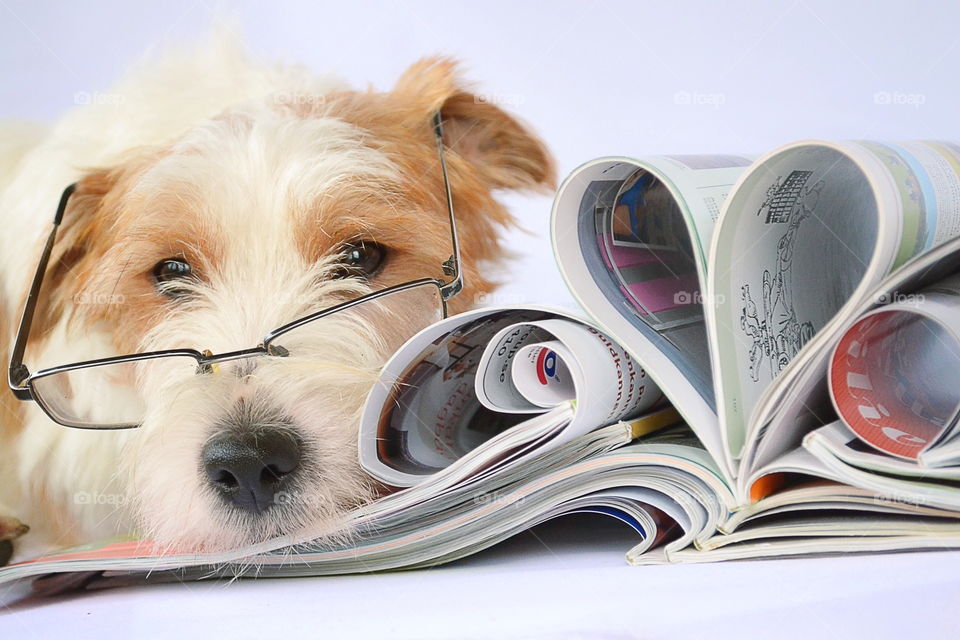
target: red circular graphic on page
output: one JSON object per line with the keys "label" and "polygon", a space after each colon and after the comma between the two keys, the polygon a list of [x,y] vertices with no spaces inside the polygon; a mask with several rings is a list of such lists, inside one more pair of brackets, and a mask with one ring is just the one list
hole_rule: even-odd
{"label": "red circular graphic on page", "polygon": [[538,380],[541,385],[548,385],[548,379],[556,376],[557,364],[557,356],[555,352],[546,348],[541,348],[537,358],[536,369]]}
{"label": "red circular graphic on page", "polygon": [[876,314],[859,321],[843,337],[834,353],[830,367],[830,386],[840,417],[859,438],[880,451],[904,458],[915,459],[944,429],[945,421],[955,412],[959,399],[954,395],[952,401],[944,404],[943,393],[928,393],[929,389],[942,388],[943,383],[936,378],[937,372],[919,362],[923,349],[916,343],[924,338],[920,331],[929,330],[923,323],[933,322],[917,314],[900,311],[890,311]]}

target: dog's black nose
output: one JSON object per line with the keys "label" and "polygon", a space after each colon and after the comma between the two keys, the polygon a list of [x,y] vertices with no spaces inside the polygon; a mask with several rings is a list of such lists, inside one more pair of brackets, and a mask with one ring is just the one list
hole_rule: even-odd
{"label": "dog's black nose", "polygon": [[210,483],[219,494],[236,506],[254,513],[260,513],[276,502],[278,494],[285,488],[300,463],[300,445],[292,434],[279,430],[269,430],[250,433],[225,433],[215,436],[204,446],[201,456],[202,464]]}

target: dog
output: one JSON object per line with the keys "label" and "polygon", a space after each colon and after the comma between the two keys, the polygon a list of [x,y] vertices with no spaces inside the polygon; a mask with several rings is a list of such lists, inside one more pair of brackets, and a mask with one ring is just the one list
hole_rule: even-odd
{"label": "dog", "polygon": [[[63,188],[74,183],[50,258],[24,358],[31,370],[116,355],[185,348],[221,353],[253,347],[276,327],[367,292],[422,277],[444,278],[442,266],[451,254],[449,220],[432,119],[438,111],[443,123],[443,145],[459,231],[465,289],[448,303],[450,314],[465,310],[496,286],[485,274],[506,259],[500,234],[516,222],[495,196],[502,190],[553,191],[555,167],[547,148],[529,128],[462,84],[457,62],[437,56],[410,65],[390,91],[359,90],[296,66],[257,62],[242,46],[221,40],[181,52],[169,52],[143,62],[110,92],[80,95],[80,105],[51,127],[5,124],[0,132],[0,350],[8,359],[29,287]],[[164,368],[146,360],[136,374],[76,391],[97,412],[136,402],[145,415],[138,429],[86,430],[57,425],[33,402],[20,402],[6,389],[0,398],[0,540],[15,540],[14,560],[90,540],[132,532],[172,550],[220,551],[300,532],[321,536],[342,531],[348,512],[382,492],[357,462],[358,415],[381,366],[399,345],[395,330],[426,327],[433,312],[398,298],[384,300],[377,313],[341,313],[319,330],[305,328],[287,357],[263,356],[219,363],[213,375],[198,375],[194,366]],[[251,446],[258,457],[252,474],[269,471],[292,499],[271,501],[277,482],[248,500],[224,489],[224,476],[232,481],[230,451]],[[210,470],[211,447],[220,457],[219,477]]]}

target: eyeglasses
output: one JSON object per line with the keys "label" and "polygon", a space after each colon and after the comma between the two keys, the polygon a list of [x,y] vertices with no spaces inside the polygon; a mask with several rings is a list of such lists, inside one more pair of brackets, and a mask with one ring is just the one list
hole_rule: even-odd
{"label": "eyeglasses", "polygon": [[[220,363],[261,356],[286,357],[292,352],[281,343],[294,344],[315,334],[319,322],[336,323],[344,317],[334,315],[347,310],[373,317],[395,314],[391,339],[398,345],[428,324],[446,318],[448,301],[463,289],[460,251],[450,184],[444,154],[442,119],[438,110],[433,117],[433,128],[444,188],[451,235],[452,254],[441,266],[447,280],[426,277],[391,286],[301,317],[266,334],[261,343],[253,348],[216,354],[192,349],[170,349],[97,359],[44,369],[31,373],[23,362],[24,355],[43,280],[53,248],[57,232],[75,185],[68,186],[63,192],[27,298],[12,351],[8,374],[8,383],[16,398],[22,401],[35,401],[54,422],[68,427],[88,429],[123,429],[139,427],[143,420],[144,408],[138,398],[116,398],[105,404],[98,393],[106,385],[134,380],[143,372],[136,365],[148,361],[167,370],[177,368],[188,372],[191,366],[197,375],[213,373]],[[411,323],[408,315],[399,316],[395,309],[436,311],[425,324]]]}

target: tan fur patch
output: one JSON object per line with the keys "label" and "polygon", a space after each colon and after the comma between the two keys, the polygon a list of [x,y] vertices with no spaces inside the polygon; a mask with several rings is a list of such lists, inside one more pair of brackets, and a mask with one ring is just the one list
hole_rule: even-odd
{"label": "tan fur patch", "polygon": [[70,314],[70,320],[92,324],[105,321],[111,328],[117,353],[135,353],[144,334],[168,313],[164,298],[157,294],[152,278],[153,268],[162,259],[181,256],[195,266],[200,275],[215,268],[222,250],[207,232],[199,210],[202,204],[191,202],[181,194],[158,194],[148,202],[129,198],[130,187],[140,175],[160,154],[151,151],[113,169],[92,171],[79,182],[65,213],[44,282],[30,342],[41,339],[64,314]]}
{"label": "tan fur patch", "polygon": [[555,187],[555,166],[544,145],[515,119],[459,87],[455,62],[444,58],[429,58],[412,65],[390,93],[344,92],[334,94],[295,111],[301,117],[333,116],[351,123],[369,133],[368,144],[382,152],[399,167],[403,182],[348,203],[323,202],[312,216],[305,217],[299,237],[307,239],[301,251],[316,252],[310,245],[311,229],[319,218],[321,227],[337,224],[337,219],[345,215],[365,220],[365,227],[356,234],[387,244],[396,253],[393,265],[381,276],[383,286],[427,276],[441,277],[440,265],[451,255],[451,243],[442,178],[432,127],[432,114],[439,108],[444,121],[444,141],[462,252],[465,286],[463,293],[452,301],[451,313],[462,312],[495,286],[476,268],[479,263],[497,261],[504,256],[498,237],[503,229],[515,223],[511,215],[490,193],[496,189],[529,189],[548,192]]}

